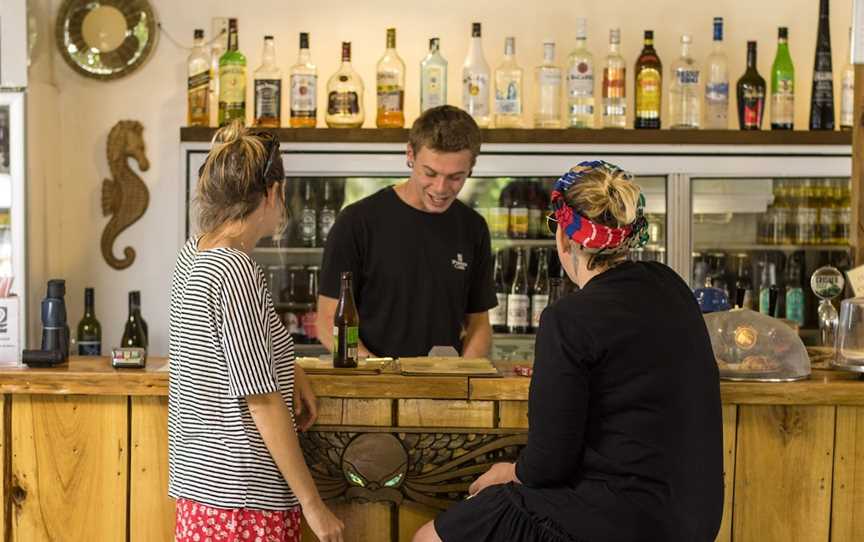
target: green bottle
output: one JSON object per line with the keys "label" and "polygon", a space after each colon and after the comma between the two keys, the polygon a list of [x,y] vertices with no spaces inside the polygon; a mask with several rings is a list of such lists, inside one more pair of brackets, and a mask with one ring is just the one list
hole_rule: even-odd
{"label": "green bottle", "polygon": [[778,47],[771,71],[771,130],[793,130],[794,124],[794,98],[795,76],[794,68],[788,46],[788,29],[781,26],[778,30]]}
{"label": "green bottle", "polygon": [[800,265],[797,260],[791,260],[787,269],[786,282],[786,293],[785,297],[786,305],[786,319],[797,322],[799,326],[803,327],[804,323],[804,293],[801,284],[801,280]]}
{"label": "green bottle", "polygon": [[101,325],[99,321],[95,316],[94,301],[94,288],[85,288],[85,309],[84,314],[78,325],[77,332],[77,337],[78,355],[83,356],[101,356]]}
{"label": "green bottle", "polygon": [[219,61],[219,125],[223,126],[236,119],[245,123],[246,113],[246,58],[238,49],[237,20],[233,18],[229,20],[228,39],[228,46],[226,51],[221,57]]}

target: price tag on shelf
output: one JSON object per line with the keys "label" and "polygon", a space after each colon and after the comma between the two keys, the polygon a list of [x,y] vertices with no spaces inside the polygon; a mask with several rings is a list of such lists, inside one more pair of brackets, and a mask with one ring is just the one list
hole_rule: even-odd
{"label": "price tag on shelf", "polygon": [[848,271],[846,273],[847,278],[852,288],[855,297],[864,296],[864,264]]}

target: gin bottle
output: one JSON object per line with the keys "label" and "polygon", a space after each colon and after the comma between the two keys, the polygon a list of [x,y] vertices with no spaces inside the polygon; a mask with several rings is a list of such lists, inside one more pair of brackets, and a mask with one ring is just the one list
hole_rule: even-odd
{"label": "gin bottle", "polygon": [[544,57],[543,63],[535,69],[535,83],[537,90],[537,102],[535,112],[534,127],[539,128],[561,128],[561,114],[562,70],[555,63],[555,42],[551,40],[545,40],[543,45]]}
{"label": "gin bottle", "polygon": [[447,62],[440,53],[440,42],[438,37],[429,39],[429,52],[420,65],[421,80],[420,85],[421,92],[420,101],[420,109],[421,113],[431,108],[446,104],[447,96]]}
{"label": "gin bottle", "polygon": [[523,80],[523,70],[518,65],[515,59],[515,38],[508,36],[505,40],[505,50],[503,63],[495,70],[495,128],[522,128]]}

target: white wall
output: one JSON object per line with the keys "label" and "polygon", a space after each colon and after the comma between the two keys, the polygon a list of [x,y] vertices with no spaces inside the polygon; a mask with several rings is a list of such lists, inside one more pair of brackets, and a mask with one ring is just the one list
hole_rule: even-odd
{"label": "white wall", "polygon": [[[31,191],[30,195],[33,307],[39,303],[47,276],[66,277],[70,320],[75,325],[82,312],[84,286],[97,287],[97,312],[102,324],[105,347],[120,342],[128,289],[142,289],[144,315],[151,327],[151,352],[163,355],[167,350],[168,293],[183,205],[179,161],[179,129],[185,118],[185,52],[162,36],[150,60],[137,72],[115,82],[89,80],[72,71],[58,55],[53,40],[53,23],[61,0],[30,0],[41,30],[31,73],[29,109]],[[589,18],[589,45],[599,61],[605,55],[609,27],[622,28],[623,53],[631,67],[641,47],[642,29],[655,29],[657,48],[667,71],[678,52],[680,33],[693,33],[695,58],[704,60],[710,49],[712,16],[724,16],[732,82],[743,72],[747,39],[759,40],[759,71],[767,77],[776,47],[776,26],[788,25],[798,84],[796,125],[806,127],[818,8],[818,0],[707,1],[661,0],[645,3],[628,0],[582,1],[555,0],[533,3],[522,0],[426,1],[367,0],[362,2],[257,0],[243,2],[224,0],[150,0],[168,33],[188,44],[194,28],[203,27],[209,36],[212,16],[238,16],[241,46],[252,69],[258,65],[263,34],[275,35],[281,64],[286,72],[296,57],[298,31],[310,31],[312,51],[323,84],[338,66],[341,40],[352,40],[355,65],[366,83],[367,126],[374,124],[374,67],[384,48],[386,26],[398,28],[398,50],[408,66],[407,116],[410,123],[418,113],[418,63],[425,53],[429,37],[440,36],[444,55],[450,63],[449,103],[460,104],[459,77],[473,20],[484,22],[485,55],[493,68],[502,60],[504,36],[517,36],[517,59],[528,71],[542,59],[542,39],[552,37],[558,42],[560,63],[574,44],[573,19],[581,14]],[[136,263],[126,271],[113,271],[102,259],[98,244],[105,222],[100,206],[101,181],[110,175],[105,156],[106,137],[111,127],[123,118],[142,121],[151,169],[141,174],[151,191],[151,205],[143,218],[117,240],[117,253],[129,244],[138,252]],[[831,17],[835,72],[842,67],[847,52],[852,0],[833,0]],[[627,80],[628,105],[632,106],[632,71]],[[319,93],[319,112],[324,110],[324,92]]]}

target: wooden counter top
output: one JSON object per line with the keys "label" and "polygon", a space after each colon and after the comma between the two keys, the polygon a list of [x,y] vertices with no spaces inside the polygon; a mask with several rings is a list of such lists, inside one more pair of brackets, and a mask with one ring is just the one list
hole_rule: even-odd
{"label": "wooden counter top", "polygon": [[[0,394],[68,394],[146,396],[165,396],[168,392],[167,358],[149,358],[145,369],[112,369],[108,358],[72,358],[69,363],[55,368],[33,369],[26,367],[0,367]],[[371,376],[311,375],[310,379],[317,394],[322,397],[349,398],[389,398],[527,401],[530,379],[516,376],[506,376],[502,378],[472,378],[457,376],[435,377],[402,376],[397,373]],[[864,382],[853,373],[815,369],[810,380],[788,383],[721,382],[722,402],[729,404],[775,404],[864,406]]]}

